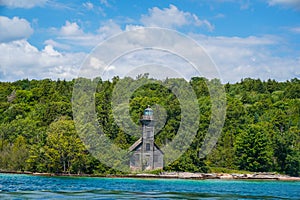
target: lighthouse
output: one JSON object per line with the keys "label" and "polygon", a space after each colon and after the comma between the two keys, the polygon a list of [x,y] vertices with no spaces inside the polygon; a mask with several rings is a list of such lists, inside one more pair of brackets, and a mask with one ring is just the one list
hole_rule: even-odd
{"label": "lighthouse", "polygon": [[142,116],[140,120],[140,122],[142,126],[142,137],[138,140],[131,146],[129,150],[133,153],[130,159],[130,168],[135,171],[138,170],[149,170],[162,169],[163,167],[163,153],[160,149],[154,142],[154,125],[155,123],[153,110],[152,110],[149,105],[144,111]]}

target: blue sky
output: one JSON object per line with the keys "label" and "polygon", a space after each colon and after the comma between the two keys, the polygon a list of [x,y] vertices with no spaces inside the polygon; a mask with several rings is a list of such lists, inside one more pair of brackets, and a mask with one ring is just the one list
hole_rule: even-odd
{"label": "blue sky", "polygon": [[178,0],[174,1],[142,0],[119,1],[115,0],[79,0],[69,1],[47,0],[0,0],[0,48],[1,52],[0,59],[0,81],[11,81],[25,78],[34,79],[50,78],[70,79],[76,77],[81,64],[90,51],[99,43],[116,34],[139,27],[159,27],[173,29],[187,35],[199,43],[206,51],[217,66],[224,82],[235,82],[247,77],[258,78],[265,80],[270,78],[282,81],[294,78],[300,78],[300,0],[242,0],[238,1],[228,0]]}

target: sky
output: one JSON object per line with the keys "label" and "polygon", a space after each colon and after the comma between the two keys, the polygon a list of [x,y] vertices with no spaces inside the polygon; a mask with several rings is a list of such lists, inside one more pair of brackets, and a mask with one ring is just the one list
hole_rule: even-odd
{"label": "sky", "polygon": [[[244,78],[259,78],[263,80],[274,79],[278,81],[283,81],[295,78],[300,78],[300,0],[182,0],[131,0],[125,1],[119,0],[68,0],[0,0],[0,81],[13,81],[21,79],[65,79],[69,80],[79,76],[83,61],[97,45],[117,34],[145,27],[158,27],[174,30],[197,42],[206,52],[218,69],[222,82],[237,82]],[[137,55],[122,58],[114,64],[124,65],[123,74],[127,66],[134,64],[133,59],[143,60],[148,58],[144,54]],[[111,76],[119,75],[118,66],[109,67]],[[170,64],[178,63],[175,58],[170,58]],[[185,71],[185,67],[178,65],[178,70]],[[191,71],[187,76],[198,76]],[[110,48],[119,48],[117,45]]]}

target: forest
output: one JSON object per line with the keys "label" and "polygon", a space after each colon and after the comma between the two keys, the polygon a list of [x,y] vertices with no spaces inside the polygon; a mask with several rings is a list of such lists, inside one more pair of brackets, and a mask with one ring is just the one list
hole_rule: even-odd
{"label": "forest", "polygon": [[[258,79],[246,78],[236,83],[222,84],[226,92],[226,116],[221,135],[213,149],[206,157],[200,159],[199,154],[211,117],[211,104],[210,95],[207,84],[221,81],[216,79],[209,80],[202,77],[193,77],[187,82],[193,89],[199,104],[200,119],[197,133],[188,149],[180,157],[170,164],[164,167],[163,171],[211,172],[218,171],[235,170],[255,172],[276,172],[293,176],[299,176],[300,172],[300,80],[296,78],[282,82],[269,79],[265,81]],[[110,174],[123,173],[107,166],[91,155],[82,142],[76,131],[73,119],[72,101],[73,89],[76,79],[68,81],[64,80],[31,80],[25,79],[13,82],[0,82],[0,171],[22,171],[56,173],[85,174]],[[173,139],[180,125],[181,114],[180,103],[175,95],[163,85],[179,84],[182,80],[178,78],[162,80],[160,84],[147,84],[135,90],[130,97],[130,116],[137,125],[144,109],[149,105],[160,105],[167,111],[166,122],[156,135],[155,142],[158,146],[162,146]],[[114,144],[123,149],[128,149],[139,137],[126,134],[117,124],[113,115],[111,102],[115,85],[120,81],[125,85],[129,85],[140,79],[149,79],[147,75],[141,75],[134,79],[127,77],[123,78],[115,77],[111,80],[102,80],[98,78],[91,80],[84,80],[96,82],[97,86],[94,96],[98,122],[104,133]]]}

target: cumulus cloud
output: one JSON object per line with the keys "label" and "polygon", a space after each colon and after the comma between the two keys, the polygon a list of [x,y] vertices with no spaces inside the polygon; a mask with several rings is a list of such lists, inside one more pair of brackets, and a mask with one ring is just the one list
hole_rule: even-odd
{"label": "cumulus cloud", "polygon": [[55,50],[52,45],[46,45],[43,50],[42,52],[46,54],[47,55],[51,56],[52,57],[62,57],[62,54]]}
{"label": "cumulus cloud", "polygon": [[[51,30],[56,32],[57,38],[49,39],[44,42],[45,47],[41,50],[30,44],[26,39],[30,34],[26,32],[24,27],[19,21],[23,22],[25,21],[18,18],[14,18],[9,21],[18,21],[21,24],[12,23],[11,28],[12,34],[7,34],[9,37],[2,34],[0,36],[1,41],[5,41],[7,43],[0,43],[0,61],[0,81],[11,81],[26,78],[32,79],[49,78],[55,79],[59,78],[64,79],[70,79],[78,76],[78,70],[82,62],[86,56],[86,53],[82,53],[83,47],[87,46],[89,50],[100,42],[106,38],[122,31],[119,25],[113,21],[109,20],[103,24],[94,34],[84,32],[79,25],[75,22],[66,21],[64,25],[60,28]],[[21,36],[13,34],[22,32]],[[115,68],[111,66],[107,69],[112,70]],[[5,23],[8,20],[5,16],[4,18]],[[69,52],[63,52],[63,50],[67,50]],[[13,31],[18,28],[19,31]]]}
{"label": "cumulus cloud", "polygon": [[189,25],[202,26],[206,26],[210,31],[213,30],[213,26],[209,21],[205,20],[200,20],[196,15],[189,12],[185,12],[180,10],[175,6],[170,4],[169,8],[159,9],[158,7],[154,7],[150,9],[149,8],[149,13],[146,15],[142,15],[141,20],[142,24],[146,26],[153,27],[174,28],[183,27],[181,26]]}
{"label": "cumulus cloud", "polygon": [[[279,80],[286,80],[292,77],[299,77],[300,57],[296,58],[292,56],[277,56],[274,52],[275,46],[278,47],[285,41],[280,38],[268,35],[259,37],[255,36],[243,37],[220,37],[194,34],[189,36],[194,39],[202,46],[217,66],[223,82],[234,82],[238,81],[242,78],[248,77],[264,79],[273,78]],[[45,46],[41,51],[25,40],[14,41],[0,44],[0,51],[3,52],[0,56],[0,81],[8,81],[25,78],[63,78],[70,79],[76,77],[80,66],[86,54],[82,53],[68,53],[57,50],[55,47],[62,43],[50,39],[45,42]],[[133,52],[119,58],[110,66],[106,66],[105,71],[108,78],[118,75],[120,76],[125,75],[134,71],[136,67],[146,64],[155,63],[164,66],[172,66],[173,69],[183,75],[187,79],[193,76],[198,75],[185,61],[165,52],[158,52],[154,50],[146,50],[139,52]],[[109,48],[100,53],[109,55],[113,52],[122,52],[128,49],[136,48],[136,44],[130,43],[130,37],[136,38],[140,36],[140,41],[144,41],[146,46],[150,46],[161,39],[161,34],[153,35],[132,34],[127,40],[117,41],[109,45]],[[93,35],[82,33],[81,37],[93,42],[96,44],[96,39],[100,37],[104,37],[110,34],[122,30],[112,21],[108,22],[99,29],[97,34]],[[186,44],[182,43],[175,38],[169,38],[170,48],[175,47],[183,50],[191,48]],[[102,61],[96,57],[89,60],[91,66],[96,70],[102,69],[106,62]],[[141,27],[138,26],[129,26],[125,29],[134,30]],[[96,73],[85,72],[94,75]]]}
{"label": "cumulus cloud", "polygon": [[1,6],[6,6],[12,8],[32,8],[37,6],[41,6],[45,5],[48,1],[49,0],[1,0],[0,3]]}
{"label": "cumulus cloud", "polygon": [[101,26],[97,29],[95,33],[84,32],[82,28],[75,22],[66,21],[64,26],[58,29],[52,27],[52,31],[58,36],[56,38],[46,41],[45,44],[49,44],[60,49],[68,49],[72,48],[72,50],[89,51],[96,46],[96,45],[109,37],[110,37],[123,31],[120,26],[112,20],[104,21]]}
{"label": "cumulus cloud", "polygon": [[[95,47],[95,45],[108,38],[123,31],[119,24],[117,24],[114,20],[110,19],[102,23],[95,33],[90,33],[84,32],[82,28],[75,22],[66,21],[64,26],[59,29],[53,28],[53,30],[57,32],[57,38],[51,41],[51,45],[55,47],[62,48],[59,44],[63,43],[68,46],[74,48],[84,47],[91,48]],[[125,27],[125,31],[131,30],[142,27],[147,26],[157,26],[167,28],[174,28],[181,27],[186,25],[190,25],[206,27],[209,31],[213,31],[214,27],[208,20],[203,20],[199,19],[197,15],[187,12],[180,11],[176,6],[170,4],[169,8],[160,9],[156,7],[150,9],[148,15],[142,15],[140,20],[143,25],[127,24]],[[106,0],[101,3],[106,4]],[[88,6],[88,2],[83,5]]]}
{"label": "cumulus cloud", "polygon": [[[88,52],[99,43],[113,35],[124,31],[114,20],[104,21],[95,33],[85,32],[81,26],[76,22],[66,21],[62,27],[53,29],[55,33],[54,37],[43,42],[45,46],[41,51],[25,40],[31,35],[33,31],[26,19],[1,17],[0,20],[0,30],[8,30],[5,32],[1,31],[0,38],[0,61],[0,81],[8,81],[25,78],[63,78],[70,79],[76,77],[79,67],[86,55],[85,53],[71,53],[84,51]],[[223,82],[235,82],[244,77],[249,77],[265,79],[272,78],[279,80],[284,80],[300,76],[299,68],[300,64],[300,58],[295,58],[293,55],[287,56],[275,54],[273,50],[280,51],[280,46],[285,42],[281,38],[268,35],[259,37],[255,36],[243,37],[220,37],[195,34],[190,36],[200,43],[218,67],[223,80]],[[168,8],[160,9],[156,7],[149,9],[149,13],[141,16],[142,26],[138,25],[131,25],[127,24],[124,29],[126,31],[139,29],[145,26],[156,26],[168,28],[179,28],[187,25],[192,26],[205,27],[209,30],[213,30],[213,26],[209,21],[200,19],[195,14],[179,10],[176,6],[170,5]],[[123,56],[112,65],[105,69],[111,77],[116,75],[127,74],[134,67],[153,62],[163,65],[174,66],[178,71],[183,73],[187,79],[192,76],[196,75],[193,70],[189,69],[183,61],[164,52],[145,51]],[[111,44],[108,51],[104,51],[103,54],[107,54],[134,47],[136,45],[128,41],[118,42]],[[161,35],[156,35],[146,36],[142,34],[136,34],[131,37],[139,37],[149,46],[156,41],[161,41]],[[177,41],[179,40],[170,38],[171,44],[183,49],[188,49],[190,47]],[[102,65],[100,60],[91,59],[89,63],[97,69]],[[299,33],[299,27],[295,27],[288,30]],[[69,53],[63,52],[67,50]]]}
{"label": "cumulus cloud", "polygon": [[[268,35],[260,37],[254,36],[244,37],[221,37],[194,34],[190,36],[196,40],[204,49],[216,64],[219,70],[223,82],[235,82],[244,77],[249,77],[265,79],[272,78],[279,80],[285,80],[294,77],[299,77],[299,71],[300,59],[296,59],[291,57],[277,56],[273,53],[274,46],[280,46],[284,41],[278,37]],[[90,34],[79,31],[80,34],[66,34],[63,43],[50,39],[45,42],[45,48],[40,51],[25,40],[2,44],[0,48],[1,52],[6,52],[0,56],[1,61],[2,59],[0,76],[4,76],[6,80],[12,79],[13,80],[25,77],[34,78],[40,77],[63,78],[71,78],[76,77],[78,68],[84,57],[83,53],[63,53],[54,47],[68,48],[61,46],[70,43],[70,46],[77,45],[89,45],[93,47],[99,42],[115,33],[123,31],[114,21],[109,20],[99,28],[96,34]],[[158,63],[164,66],[172,66],[187,79],[198,74],[186,65],[184,61],[162,52],[145,51],[131,54],[118,59],[112,66],[107,66],[106,71],[110,78],[117,75],[121,76],[130,72],[134,67],[153,62]],[[136,44],[130,43],[130,37],[128,41],[124,41],[110,44],[109,49],[101,54],[108,54],[125,50],[135,48]],[[145,41],[146,46],[161,40],[161,35],[144,36],[143,34],[132,34],[133,39],[139,37],[141,41]],[[89,63],[96,69],[103,65],[102,61],[92,58]],[[175,39],[170,38],[170,41],[176,40],[176,43],[170,43],[183,49],[191,48]],[[140,26],[128,25],[125,30],[133,30],[141,28]],[[82,30],[78,26],[75,30]],[[12,59],[16,57],[21,59]]]}
{"label": "cumulus cloud", "polygon": [[11,81],[19,79],[28,78],[32,79],[33,78],[37,79],[44,78],[51,78],[55,79],[59,78],[64,79],[70,79],[77,76],[77,73],[82,60],[86,55],[82,53],[62,53],[57,51],[50,45],[46,45],[43,50],[39,50],[33,46],[25,40],[20,40],[7,43],[0,43],[0,50],[1,52],[0,57],[1,62],[0,65],[0,81]]}
{"label": "cumulus cloud", "polygon": [[64,36],[71,36],[82,35],[83,33],[83,29],[82,31],[76,22],[74,22],[72,23],[68,21],[66,21],[64,26],[62,26],[60,30],[60,34]]}
{"label": "cumulus cloud", "polygon": [[33,29],[31,28],[30,23],[26,20],[21,18],[15,17],[14,17],[11,19],[7,17],[3,16],[0,16],[0,28],[1,32],[0,37],[0,42],[8,42],[27,38],[33,33]]}
{"label": "cumulus cloud", "polygon": [[112,20],[107,20],[109,21],[104,22],[99,28],[97,32],[102,36],[100,37],[106,38],[112,36],[121,32],[122,32],[122,30],[120,26],[121,25],[119,25]]}
{"label": "cumulus cloud", "polygon": [[[255,36],[243,37],[219,37],[195,34],[190,36],[198,42],[202,46],[204,50],[216,65],[222,82],[237,82],[246,77],[257,78],[265,80],[270,78],[282,81],[290,79],[292,77],[299,77],[300,73],[299,69],[300,63],[300,59],[292,56],[283,56],[274,51],[275,47],[280,47],[285,42],[281,38],[268,35],[259,37]],[[155,63],[164,66],[169,66],[187,79],[193,76],[199,76],[199,72],[192,69],[191,68],[186,61],[178,59],[178,57],[162,52],[161,53],[147,50],[149,51],[134,52],[119,59],[119,61],[114,64],[118,70],[119,75],[127,73],[135,67],[150,63]],[[176,48],[177,45],[184,51],[189,52],[193,52],[190,46],[176,39],[174,45],[169,48]],[[213,75],[210,77],[211,72],[205,68],[206,64],[200,66],[200,73],[205,74],[206,77],[210,78],[217,77]],[[148,36],[147,38],[159,41],[161,36],[158,35],[152,38]],[[195,55],[191,55],[194,59],[202,60],[200,54],[195,58]],[[162,75],[166,75],[166,72],[161,71]],[[169,41],[175,41],[171,37]],[[209,64],[208,62],[207,69]]]}
{"label": "cumulus cloud", "polygon": [[126,31],[130,31],[143,28],[145,27],[138,25],[134,25],[128,24],[130,25],[126,25],[125,30]]}
{"label": "cumulus cloud", "polygon": [[270,78],[282,81],[289,79],[292,77],[299,77],[300,75],[299,69],[300,63],[300,59],[286,56],[278,56],[273,50],[275,46],[280,46],[283,41],[280,38],[272,36],[263,36],[261,37],[251,36],[243,38],[239,37],[213,37],[202,35],[193,35],[194,38],[201,44],[217,66],[224,82],[235,82],[240,81],[241,78],[250,77],[255,78],[266,79]]}
{"label": "cumulus cloud", "polygon": [[269,5],[274,6],[276,5],[295,9],[300,9],[300,0],[269,0],[267,1]]}
{"label": "cumulus cloud", "polygon": [[44,42],[45,45],[49,45],[53,47],[65,50],[70,50],[71,48],[70,46],[62,43],[60,43],[52,39],[49,39]]}
{"label": "cumulus cloud", "polygon": [[59,44],[63,44],[65,48],[72,48],[73,50],[77,48],[79,49],[82,47],[91,47],[95,46],[95,42],[97,42],[95,35],[90,33],[85,33],[77,23],[75,22],[66,21],[64,25],[58,30],[55,28],[53,28],[54,32],[56,32],[57,37],[56,40],[58,41],[52,40],[47,42],[50,42],[55,46],[59,48],[64,47],[61,45],[56,45]]}

